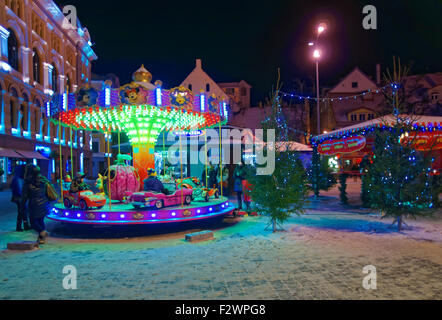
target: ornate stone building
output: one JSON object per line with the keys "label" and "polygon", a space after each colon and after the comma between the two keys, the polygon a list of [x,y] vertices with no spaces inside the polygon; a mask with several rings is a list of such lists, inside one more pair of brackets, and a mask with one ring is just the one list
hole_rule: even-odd
{"label": "ornate stone building", "polygon": [[[60,128],[48,120],[48,111],[46,107],[51,95],[55,93],[61,93],[66,89],[72,92],[79,86],[90,82],[91,74],[91,62],[97,58],[91,47],[92,43],[87,29],[81,25],[75,15],[70,19],[66,19],[61,9],[51,0],[0,0],[0,167],[6,172],[1,179],[4,184],[10,176],[16,163],[32,161],[38,164],[49,177],[59,175],[59,142],[62,146],[63,173],[70,169],[71,149],[72,150],[74,171],[83,170],[87,173],[91,171],[91,142],[90,133],[72,130],[64,127]],[[72,135],[72,148],[70,144]]]}

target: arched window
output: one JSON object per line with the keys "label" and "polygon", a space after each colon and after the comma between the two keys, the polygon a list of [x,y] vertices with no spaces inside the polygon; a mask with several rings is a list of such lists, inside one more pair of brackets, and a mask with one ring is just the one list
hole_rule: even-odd
{"label": "arched window", "polygon": [[189,84],[188,87],[189,90],[192,90],[192,84]]}
{"label": "arched window", "polygon": [[18,102],[18,96],[17,92],[15,88],[11,88],[10,95],[11,95],[10,104],[10,123],[12,128],[16,128],[17,126],[17,110],[16,106]]}
{"label": "arched window", "polygon": [[26,127],[26,121],[25,123],[26,113],[26,108],[23,103],[22,105],[21,103],[20,108],[21,117],[20,122],[20,130],[25,131]]}
{"label": "arched window", "polygon": [[8,39],[8,64],[14,69],[18,71],[19,71],[19,46],[17,38],[13,30],[11,29],[7,29],[10,33]]}
{"label": "arched window", "polygon": [[54,93],[58,93],[58,72],[56,67],[53,63],[52,65],[53,69],[52,70],[52,90]]}
{"label": "arched window", "polygon": [[208,82],[206,85],[206,92],[209,92],[210,90],[210,85]]}
{"label": "arched window", "polygon": [[24,101],[21,106],[22,114],[21,122],[21,126],[22,130],[27,131],[31,128],[28,128],[28,117],[29,99],[26,93],[23,94],[23,99]]}
{"label": "arched window", "polygon": [[40,58],[35,48],[33,50],[33,78],[37,83],[41,83],[41,67]]}
{"label": "arched window", "polygon": [[35,108],[34,111],[34,132],[36,133],[40,133],[39,131],[40,127],[39,114],[40,109]]}
{"label": "arched window", "polygon": [[67,75],[66,86],[68,90],[68,92],[71,92],[71,81],[69,75]]}

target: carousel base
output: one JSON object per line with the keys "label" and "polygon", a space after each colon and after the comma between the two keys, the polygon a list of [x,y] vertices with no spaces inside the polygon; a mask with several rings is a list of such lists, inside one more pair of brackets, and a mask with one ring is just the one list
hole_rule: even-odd
{"label": "carousel base", "polygon": [[66,209],[62,204],[56,204],[47,218],[56,221],[66,223],[89,225],[135,225],[146,224],[175,223],[208,219],[219,217],[232,213],[235,208],[224,196],[217,199],[212,199],[208,202],[193,202],[189,205],[169,207],[159,209],[135,209],[132,205],[113,202],[111,208],[106,204],[103,208],[94,210],[81,210],[77,208]]}

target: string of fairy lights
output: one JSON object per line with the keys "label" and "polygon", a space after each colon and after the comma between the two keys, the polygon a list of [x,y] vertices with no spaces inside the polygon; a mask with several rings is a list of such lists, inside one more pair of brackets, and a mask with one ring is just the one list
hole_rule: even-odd
{"label": "string of fairy lights", "polygon": [[[341,96],[329,97],[320,97],[319,100],[323,102],[328,101],[340,101],[355,100],[359,97],[362,97],[371,94],[379,94],[390,88],[398,89],[398,85],[394,83],[391,83],[376,89],[369,89],[365,91],[352,95]],[[305,95],[280,91],[280,96],[286,98],[293,98],[301,100],[307,100],[318,101],[318,98],[310,95]]]}

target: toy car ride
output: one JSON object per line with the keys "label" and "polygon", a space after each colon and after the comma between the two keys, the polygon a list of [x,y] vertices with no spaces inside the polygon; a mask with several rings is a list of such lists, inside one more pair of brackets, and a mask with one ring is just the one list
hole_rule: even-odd
{"label": "toy car ride", "polygon": [[164,188],[167,189],[169,194],[161,193],[155,193],[150,191],[146,191],[138,192],[133,193],[126,198],[126,202],[132,204],[136,209],[153,207],[157,209],[160,209],[164,207],[171,206],[181,205],[182,201],[186,205],[190,204],[193,198],[192,197],[193,190],[184,188],[180,189],[176,188],[176,184],[164,184]]}
{"label": "toy car ride", "polygon": [[192,189],[193,191],[193,197],[195,201],[204,201],[208,202],[211,198],[219,198],[220,194],[220,191],[216,188],[207,188],[203,187],[199,179],[195,177],[189,177],[182,180],[180,179],[177,180],[177,185],[178,187],[183,186],[183,188]]}
{"label": "toy car ride", "polygon": [[106,204],[106,197],[102,194],[95,194],[89,190],[80,191],[75,193],[71,193],[70,191],[64,189],[63,194],[63,203],[66,208],[70,208],[74,206],[78,207],[82,210],[86,210],[91,208],[95,208],[100,209]]}

